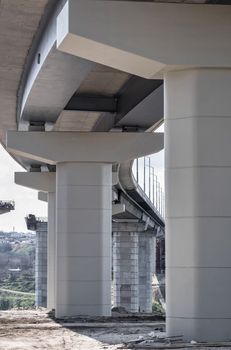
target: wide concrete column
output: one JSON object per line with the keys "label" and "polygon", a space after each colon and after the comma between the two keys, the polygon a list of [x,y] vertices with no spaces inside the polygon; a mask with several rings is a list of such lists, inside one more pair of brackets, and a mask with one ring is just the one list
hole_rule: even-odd
{"label": "wide concrete column", "polygon": [[112,163],[119,163],[159,151],[163,148],[163,135],[151,133],[131,133],[53,132],[7,132],[7,148],[13,153],[27,158],[56,166],[56,270],[55,283],[56,287],[55,302],[55,311],[57,317],[77,315],[111,315],[111,217]]}
{"label": "wide concrete column", "polygon": [[57,164],[57,177],[56,182],[57,204],[56,208],[57,212],[57,267],[56,274],[57,278],[56,285],[56,317],[60,317],[74,315],[98,315],[109,316],[111,313],[111,198],[112,176],[112,168],[111,164],[70,162]]}
{"label": "wide concrete column", "polygon": [[195,69],[169,72],[165,76],[165,111],[166,121],[165,125],[166,169],[166,227],[167,261],[167,335],[184,335],[185,339],[204,340],[230,340],[231,318],[231,256],[230,252],[231,240],[230,228],[231,224],[231,188],[230,184],[231,174],[231,138],[230,134],[231,126],[231,102],[230,98],[231,76],[231,69]]}
{"label": "wide concrete column", "polygon": [[154,241],[155,241],[154,233],[144,232],[139,235],[139,260],[138,258],[139,264],[139,312],[152,313],[152,301],[153,297],[152,286],[152,277],[154,273],[155,257],[155,245]]}
{"label": "wide concrete column", "polygon": [[35,260],[35,305],[38,307],[47,307],[47,222],[43,222],[37,221],[36,235],[36,239]]}

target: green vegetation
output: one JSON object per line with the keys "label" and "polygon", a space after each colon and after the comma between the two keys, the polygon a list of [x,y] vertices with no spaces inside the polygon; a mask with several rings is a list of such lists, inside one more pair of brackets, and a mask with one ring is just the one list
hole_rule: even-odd
{"label": "green vegetation", "polygon": [[35,249],[33,245],[29,244],[17,244],[13,249],[13,253],[16,254],[21,255],[25,255],[30,257],[32,254],[34,257],[34,253]]}
{"label": "green vegetation", "polygon": [[5,292],[0,292],[0,310],[7,310],[13,308],[24,308],[28,309],[34,307],[35,303],[35,299],[34,296],[22,295]]}
{"label": "green vegetation", "polygon": [[24,273],[23,273],[18,277],[12,276],[4,280],[0,283],[0,288],[23,292],[34,293],[35,291],[35,283],[34,276],[30,274]]}
{"label": "green vegetation", "polygon": [[156,314],[163,315],[164,317],[165,313],[165,312],[159,300],[155,300],[152,305],[152,312]]}
{"label": "green vegetation", "polygon": [[[22,294],[21,293],[35,293],[35,278],[34,274],[35,254],[35,245],[33,241],[21,242],[15,240],[14,242],[8,241],[4,241],[0,243],[0,310],[6,310],[12,308],[32,308],[35,304],[35,299],[34,295]],[[3,291],[8,290],[13,292]]]}
{"label": "green vegetation", "polygon": [[12,250],[12,248],[11,244],[7,242],[4,242],[0,244],[0,253],[4,253],[8,252]]}

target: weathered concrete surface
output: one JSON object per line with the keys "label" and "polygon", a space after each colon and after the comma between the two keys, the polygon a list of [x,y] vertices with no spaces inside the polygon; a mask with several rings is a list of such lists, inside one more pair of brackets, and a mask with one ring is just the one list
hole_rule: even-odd
{"label": "weathered concrete surface", "polygon": [[119,306],[124,307],[127,311],[132,312],[139,312],[139,272],[138,257],[139,259],[138,250],[138,232],[113,232],[113,267],[114,277],[113,281],[114,301],[114,306]]}
{"label": "weathered concrete surface", "polygon": [[152,301],[153,297],[152,292],[152,278],[154,274],[154,264],[155,260],[154,251],[155,253],[154,233],[148,233],[144,232],[139,235],[139,293],[139,311],[141,312],[152,313]]}
{"label": "weathered concrete surface", "polygon": [[0,46],[1,50],[0,69],[0,104],[1,108],[0,129],[0,141],[5,143],[5,134],[6,130],[16,130],[16,108],[17,94],[22,72],[25,64],[27,55],[32,43],[33,38],[37,29],[42,15],[49,0],[0,0]]}
{"label": "weathered concrete surface", "polygon": [[46,307],[47,305],[47,222],[37,222],[36,239],[36,245],[35,268],[35,302],[36,306],[41,307]]}

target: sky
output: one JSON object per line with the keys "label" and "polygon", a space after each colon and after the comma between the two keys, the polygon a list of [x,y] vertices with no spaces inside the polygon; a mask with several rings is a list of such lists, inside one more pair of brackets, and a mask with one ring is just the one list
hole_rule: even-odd
{"label": "sky", "polygon": [[10,212],[6,214],[0,215],[0,231],[11,231],[28,232],[25,221],[25,217],[29,214],[34,214],[40,217],[47,217],[47,204],[37,200],[37,191],[31,190],[21,186],[14,184],[14,172],[26,171],[5,151],[5,150],[0,144],[0,200],[13,200],[15,203],[15,210]]}
{"label": "sky", "polygon": [[[16,172],[25,171],[5,150],[0,144],[0,200],[13,200],[15,203],[15,210],[9,213],[0,216],[0,231],[9,231],[28,232],[25,221],[25,217],[29,214],[33,214],[39,217],[47,217],[47,204],[38,200],[38,192],[15,184],[14,181],[14,173]],[[162,188],[164,188],[164,150],[151,157],[151,163],[155,168],[155,174],[157,174],[159,182],[161,183]],[[161,127],[159,131],[163,131],[163,127]]]}

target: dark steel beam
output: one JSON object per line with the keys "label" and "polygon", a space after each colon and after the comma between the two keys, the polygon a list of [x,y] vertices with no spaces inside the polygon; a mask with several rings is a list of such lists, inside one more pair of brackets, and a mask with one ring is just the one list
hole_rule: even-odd
{"label": "dark steel beam", "polygon": [[[145,114],[143,120],[141,116],[136,122],[137,106],[142,105],[144,109],[150,109],[150,102],[146,101],[146,98],[152,94],[157,89],[163,84],[163,80],[150,80],[142,78],[136,76],[132,76],[121,90],[114,96],[91,95],[83,94],[75,94],[68,103],[65,108],[65,110],[80,111],[89,111],[102,112],[102,113],[93,131],[107,131],[115,127],[116,128],[121,126],[119,122],[123,119],[125,123],[122,127],[126,126],[126,122],[128,122],[127,128],[135,127],[138,131],[143,128],[145,130],[153,124],[147,125],[147,119],[145,122]],[[131,114],[134,109],[134,121],[131,121],[133,114]],[[155,108],[155,98],[151,109]],[[125,118],[130,113],[129,120]],[[156,122],[154,119],[152,123]]]}
{"label": "dark steel beam", "polygon": [[149,95],[155,90],[163,84],[163,80],[158,80],[146,79],[135,76],[132,76],[122,89],[116,96],[118,98],[117,109],[116,123],[123,119],[125,115],[133,109]]}
{"label": "dark steel beam", "polygon": [[114,97],[107,96],[103,96],[97,95],[99,96],[85,95],[74,95],[68,103],[65,108],[65,110],[86,111],[107,112],[111,113],[115,113],[117,110],[117,99]]}

